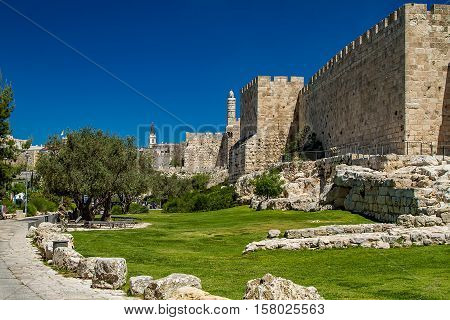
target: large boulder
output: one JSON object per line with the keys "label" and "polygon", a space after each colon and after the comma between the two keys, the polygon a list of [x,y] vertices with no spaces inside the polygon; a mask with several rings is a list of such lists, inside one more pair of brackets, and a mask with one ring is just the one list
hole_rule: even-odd
{"label": "large boulder", "polygon": [[95,262],[94,271],[94,275],[92,281],[92,288],[113,289],[118,289],[123,286],[126,282],[127,268],[126,260],[123,258],[98,258]]}
{"label": "large boulder", "polygon": [[265,274],[262,278],[250,280],[247,284],[246,291],[243,299],[248,300],[317,300],[322,299],[315,287],[304,287],[294,283],[292,281],[279,277],[275,277],[270,274]]}
{"label": "large boulder", "polygon": [[281,231],[276,229],[272,229],[268,231],[267,239],[268,238],[278,238],[280,236],[281,232]]}
{"label": "large boulder", "polygon": [[153,279],[153,277],[149,276],[138,276],[134,277],[130,277],[130,291],[132,295],[143,295],[145,290]]}
{"label": "large boulder", "polygon": [[36,235],[37,228],[33,226],[29,226],[31,227],[29,228],[26,236],[27,238],[31,238],[34,239]]}
{"label": "large boulder", "polygon": [[94,257],[89,257],[87,258],[82,258],[79,262],[77,269],[77,274],[79,278],[86,279],[93,279],[95,272],[95,267],[96,261],[100,258]]}
{"label": "large boulder", "polygon": [[164,278],[156,280],[152,280],[147,287],[144,292],[144,298],[147,300],[166,300],[170,298],[175,290],[182,287],[193,287],[198,289],[202,288],[200,279],[192,275],[174,273]]}
{"label": "large boulder", "polygon": [[193,287],[182,287],[173,291],[168,298],[168,300],[228,300],[228,299],[218,296],[212,295],[209,293],[197,288]]}
{"label": "large boulder", "polygon": [[73,249],[64,247],[59,247],[54,250],[52,262],[53,260],[53,265],[59,268],[74,272],[77,272],[79,262],[84,257]]}

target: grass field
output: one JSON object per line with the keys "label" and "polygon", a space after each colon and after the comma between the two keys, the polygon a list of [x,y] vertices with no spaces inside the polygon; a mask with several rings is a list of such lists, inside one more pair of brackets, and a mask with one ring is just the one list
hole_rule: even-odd
{"label": "grass field", "polygon": [[85,256],[126,257],[130,276],[149,275],[158,278],[174,273],[184,273],[196,275],[202,280],[203,288],[213,294],[235,299],[242,299],[247,281],[268,273],[290,279],[296,283],[306,286],[315,286],[325,299],[450,299],[450,247],[444,246],[403,248],[385,250],[361,248],[312,251],[261,251],[247,255],[240,254],[247,243],[265,238],[267,231],[274,228],[282,230],[317,226],[329,224],[350,224],[371,222],[363,217],[342,211],[325,211],[317,213],[266,211],[257,212],[244,206],[215,212],[175,214],[153,213],[135,216],[153,224],[145,229],[113,231],[74,232],[76,250]]}

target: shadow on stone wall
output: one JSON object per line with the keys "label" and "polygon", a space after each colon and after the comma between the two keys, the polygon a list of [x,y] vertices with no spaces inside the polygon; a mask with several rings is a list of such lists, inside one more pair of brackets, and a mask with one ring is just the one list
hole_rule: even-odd
{"label": "shadow on stone wall", "polygon": [[287,153],[295,151],[290,149],[295,148],[296,142],[297,137],[298,139],[299,131],[299,108],[300,110],[299,102],[299,98],[297,98],[296,107],[295,105],[293,120],[290,126],[289,130],[285,147],[285,150]]}
{"label": "shadow on stone wall", "polygon": [[439,133],[438,144],[439,152],[442,152],[442,147],[446,146],[445,147],[446,151],[444,152],[448,155],[450,155],[450,63],[447,69],[447,76],[446,80],[444,96],[442,110],[442,122]]}

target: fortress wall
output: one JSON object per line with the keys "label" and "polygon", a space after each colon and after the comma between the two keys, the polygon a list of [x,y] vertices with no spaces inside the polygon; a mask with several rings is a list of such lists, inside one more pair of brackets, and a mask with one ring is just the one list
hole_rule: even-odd
{"label": "fortress wall", "polygon": [[425,4],[405,5],[406,54],[406,139],[410,141],[423,141],[444,144],[450,145],[450,125],[449,96],[448,69],[450,58],[449,48],[450,38],[448,27],[450,22],[450,5],[433,5],[429,12]]}
{"label": "fortress wall", "polygon": [[184,170],[195,173],[206,172],[211,172],[216,168],[216,164],[220,163],[219,158],[220,150],[222,142],[223,133],[186,133],[186,137],[184,153]]}
{"label": "fortress wall", "polygon": [[299,118],[299,133],[307,125],[311,126],[313,130],[326,149],[331,147],[354,143],[365,145],[391,141],[403,141],[405,134],[404,124],[405,120],[405,18],[404,7],[392,13],[369,30],[347,45],[313,76],[308,84],[300,93],[298,102]]}
{"label": "fortress wall", "polygon": [[[433,5],[429,12],[424,4],[407,4],[394,12],[346,46],[312,77],[309,83],[300,93],[298,103],[298,128],[292,132],[301,132],[306,125],[311,126],[326,149],[349,144],[371,145],[405,141],[420,141],[432,143],[449,144],[450,136],[450,124],[448,71],[449,59],[449,5]],[[398,153],[405,153],[406,145],[398,143]]]}
{"label": "fortress wall", "polygon": [[240,92],[240,137],[244,139],[249,137],[256,133],[257,129],[258,103],[258,77],[250,82],[241,89]]}
{"label": "fortress wall", "polygon": [[275,77],[263,76],[259,76],[254,79],[241,90],[240,136],[241,140],[234,146],[230,152],[230,177],[231,181],[243,174],[264,169],[276,162],[280,161],[285,147],[291,124],[293,121],[294,112],[299,92],[303,85],[303,77],[293,77],[289,78],[284,76]]}
{"label": "fortress wall", "polygon": [[175,166],[175,162],[179,164],[181,161],[184,147],[183,144],[158,144],[146,150],[146,152],[150,152],[153,160],[152,164],[155,169],[160,170],[165,170]]}
{"label": "fortress wall", "polygon": [[229,164],[230,154],[232,146],[240,139],[240,119],[235,119],[233,123],[229,125],[227,125],[226,130],[222,137],[222,141],[219,152],[219,157],[218,162],[216,165],[217,167],[228,168]]}

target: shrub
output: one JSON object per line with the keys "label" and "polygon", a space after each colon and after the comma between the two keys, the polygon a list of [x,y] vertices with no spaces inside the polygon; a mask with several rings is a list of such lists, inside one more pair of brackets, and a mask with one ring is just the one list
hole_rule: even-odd
{"label": "shrub", "polygon": [[9,213],[13,213],[19,208],[9,199],[5,198],[3,199],[2,199],[1,203],[6,206],[8,214]]}
{"label": "shrub", "polygon": [[205,174],[196,174],[191,178],[192,188],[195,190],[199,191],[206,190],[207,186],[208,183],[210,179],[209,175]]}
{"label": "shrub", "polygon": [[122,210],[121,206],[117,205],[114,205],[111,209],[111,215],[115,215],[122,214]]}
{"label": "shrub", "polygon": [[28,203],[27,208],[27,216],[35,216],[38,210],[37,210],[36,206],[31,203]]}
{"label": "shrub", "polygon": [[256,178],[251,182],[255,188],[255,194],[259,196],[265,197],[267,199],[276,197],[280,195],[282,191],[282,182],[279,175],[276,171],[270,171],[264,173]]}
{"label": "shrub", "polygon": [[149,209],[148,208],[137,203],[133,202],[130,206],[129,211],[128,213],[133,214],[148,213],[149,211]]}
{"label": "shrub", "polygon": [[233,207],[236,203],[236,195],[233,187],[219,186],[214,187],[203,191],[193,191],[178,198],[174,198],[170,200],[162,207],[165,212],[189,212],[210,211],[223,209]]}
{"label": "shrub", "polygon": [[58,207],[59,206],[55,203],[41,196],[32,196],[28,204],[32,204],[39,212],[53,212],[57,211]]}

